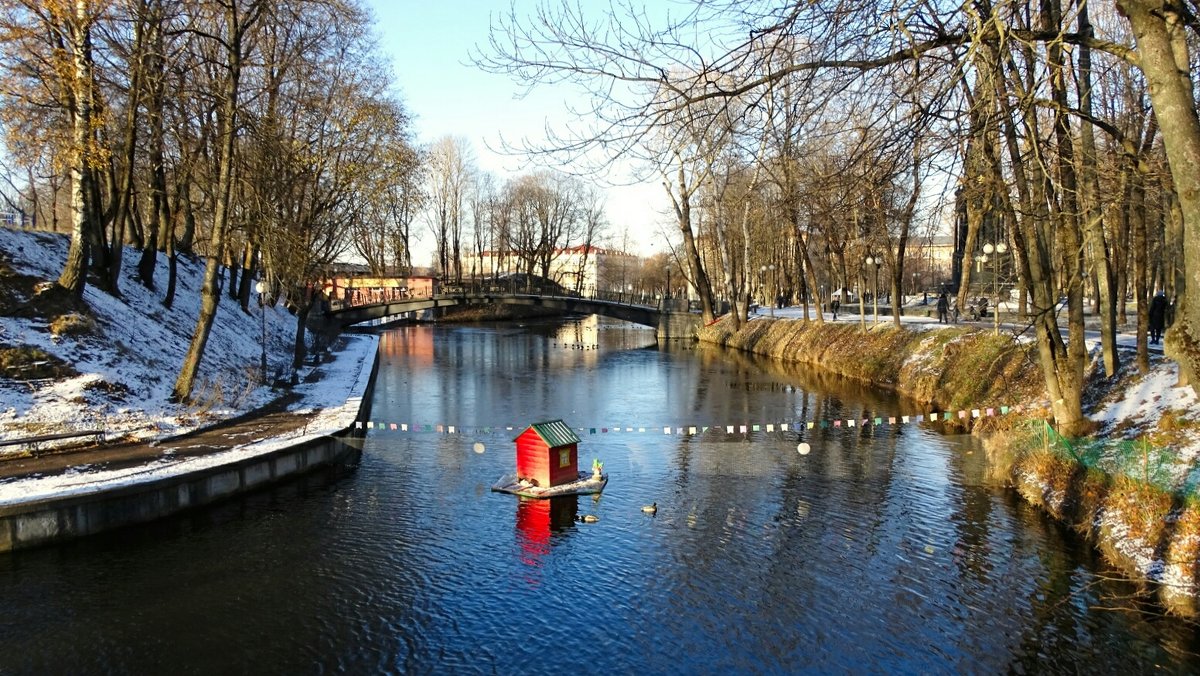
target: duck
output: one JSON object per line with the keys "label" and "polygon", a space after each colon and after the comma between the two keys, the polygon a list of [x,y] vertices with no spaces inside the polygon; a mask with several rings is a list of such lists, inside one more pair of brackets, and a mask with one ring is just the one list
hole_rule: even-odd
{"label": "duck", "polygon": [[587,514],[576,518],[579,521],[585,523],[595,523],[599,521],[599,517],[595,515],[591,514]]}
{"label": "duck", "polygon": [[650,514],[655,514],[657,511],[657,504],[656,502],[642,507],[641,510],[643,513]]}

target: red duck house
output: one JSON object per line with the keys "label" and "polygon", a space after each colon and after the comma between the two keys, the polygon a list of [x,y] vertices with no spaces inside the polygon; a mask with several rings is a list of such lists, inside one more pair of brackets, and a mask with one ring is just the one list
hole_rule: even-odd
{"label": "red duck house", "polygon": [[536,486],[551,487],[579,480],[577,447],[580,440],[571,429],[561,419],[532,424],[514,440],[516,445],[516,468],[518,478],[536,482]]}

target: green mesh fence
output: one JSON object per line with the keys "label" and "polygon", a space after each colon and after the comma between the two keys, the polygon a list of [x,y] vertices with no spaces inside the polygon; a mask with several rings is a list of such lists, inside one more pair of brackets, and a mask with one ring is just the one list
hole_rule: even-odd
{"label": "green mesh fence", "polygon": [[1097,469],[1113,476],[1120,475],[1182,495],[1198,495],[1197,487],[1200,482],[1200,469],[1180,460],[1176,451],[1169,447],[1157,447],[1145,441],[1121,440],[1070,440],[1058,434],[1045,420],[1033,421],[1032,434],[1037,437],[1041,447],[1062,457],[1072,459],[1089,468]]}

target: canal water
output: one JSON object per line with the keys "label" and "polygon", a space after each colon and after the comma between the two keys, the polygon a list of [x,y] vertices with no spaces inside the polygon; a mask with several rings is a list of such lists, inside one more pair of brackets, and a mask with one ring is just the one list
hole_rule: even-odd
{"label": "canal water", "polygon": [[[1200,671],[1195,626],[1156,614],[1074,537],[988,480],[985,460],[975,440],[913,423],[794,431],[797,422],[899,417],[920,410],[885,393],[748,357],[686,344],[658,347],[647,330],[591,319],[517,325],[409,327],[384,333],[369,431],[357,466],[329,471],[216,508],[55,548],[0,555],[0,673],[511,673],[524,671],[602,673],[1123,673]],[[494,481],[514,467],[513,437],[528,423],[559,418],[579,432],[581,466],[599,458],[612,479],[603,495],[530,502],[489,490]]]}

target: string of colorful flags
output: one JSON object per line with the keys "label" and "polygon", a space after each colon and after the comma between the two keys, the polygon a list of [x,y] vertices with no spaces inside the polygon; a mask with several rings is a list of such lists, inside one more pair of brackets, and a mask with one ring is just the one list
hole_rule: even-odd
{"label": "string of colorful flags", "polygon": [[[661,433],[667,435],[693,436],[712,433],[737,434],[785,432],[799,432],[803,430],[877,427],[887,425],[945,422],[1007,415],[1024,411],[1043,410],[1043,405],[1007,406],[939,411],[908,415],[843,418],[776,423],[708,425],[628,426],[617,425],[606,427],[574,427],[575,431],[582,434],[635,433]],[[520,432],[526,425],[464,426],[445,424],[421,424],[372,420],[355,422],[355,429],[408,433],[459,434],[489,434],[495,432]]]}

